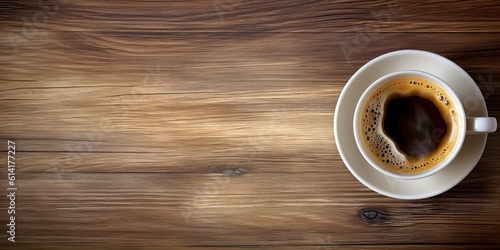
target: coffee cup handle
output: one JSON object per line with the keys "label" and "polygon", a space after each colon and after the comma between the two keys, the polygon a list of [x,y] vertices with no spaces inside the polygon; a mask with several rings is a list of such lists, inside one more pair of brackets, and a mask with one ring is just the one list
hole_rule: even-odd
{"label": "coffee cup handle", "polygon": [[497,128],[497,121],[495,117],[467,117],[466,119],[467,123],[466,127],[467,129],[467,134],[488,133],[495,132]]}

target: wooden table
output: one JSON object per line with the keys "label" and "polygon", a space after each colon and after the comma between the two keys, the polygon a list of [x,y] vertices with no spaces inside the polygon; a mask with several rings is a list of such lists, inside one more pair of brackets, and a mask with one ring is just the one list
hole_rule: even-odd
{"label": "wooden table", "polygon": [[[497,133],[489,136],[483,157],[469,176],[450,191],[429,199],[406,201],[386,197],[369,190],[354,178],[340,158],[333,136],[333,115],[340,92],[352,74],[366,62],[381,54],[400,49],[422,49],[440,54],[459,64],[476,80],[486,98],[490,116],[500,117],[500,4],[496,1],[425,1],[258,1],[227,0],[197,1],[160,1],[35,0],[31,1],[1,1],[0,6],[0,139],[1,144],[0,189],[2,208],[0,212],[0,249],[185,249],[330,249],[381,249],[494,248],[500,246],[500,137]],[[10,187],[15,187],[15,243],[8,242]],[[8,186],[8,140],[15,144],[15,184]]]}

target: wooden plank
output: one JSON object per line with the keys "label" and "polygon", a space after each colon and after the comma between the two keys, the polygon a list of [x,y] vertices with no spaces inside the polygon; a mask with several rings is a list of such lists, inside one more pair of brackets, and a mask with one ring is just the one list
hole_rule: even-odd
{"label": "wooden plank", "polygon": [[[251,141],[241,144],[228,144],[217,149],[180,148],[176,147],[164,147],[161,152],[107,152],[109,153],[87,151],[87,146],[93,145],[80,142],[72,144],[66,148],[67,152],[18,152],[17,163],[22,167],[17,170],[21,172],[32,173],[126,173],[221,173],[229,176],[254,172],[259,173],[326,173],[338,175],[342,178],[351,178],[339,156],[332,138],[327,136],[324,140],[315,142],[317,146],[308,148],[303,146],[294,145],[292,140],[288,142],[284,141],[282,146],[278,147],[271,143],[267,144],[258,144],[258,141]],[[500,155],[496,154],[499,150],[497,146],[500,142],[498,137],[492,135],[488,141],[483,156],[477,165],[474,174],[487,178],[486,183],[496,183],[495,179],[490,181],[499,170],[493,167],[500,159]],[[17,146],[37,141],[17,141]],[[44,141],[39,146],[51,145],[49,141]],[[53,145],[60,142],[52,141]],[[110,147],[117,147],[111,144]]]}
{"label": "wooden plank", "polygon": [[[18,176],[18,232],[21,244],[33,244],[37,242],[58,246],[78,244],[92,246],[148,245],[175,246],[266,246],[281,245],[298,246],[392,244],[500,244],[499,232],[498,201],[497,192],[482,192],[478,189],[468,193],[466,188],[499,181],[469,179],[460,185],[459,189],[434,198],[413,202],[401,201],[381,196],[370,191],[347,178],[337,178],[333,175],[321,173],[251,173],[236,177],[229,177],[218,174],[175,174],[77,173],[23,173]],[[370,217],[370,213],[379,213],[379,221],[368,222],[363,216]],[[3,216],[0,222],[5,223]]]}
{"label": "wooden plank", "polygon": [[[500,65],[490,62],[498,52],[499,37],[492,34],[478,34],[470,41],[467,34],[417,34],[395,46],[391,42],[404,34],[390,34],[378,35],[358,54],[352,54],[352,60],[346,58],[339,46],[344,37],[337,34],[318,34],[313,36],[301,34],[257,35],[240,39],[231,34],[210,35],[144,36],[88,33],[85,37],[93,37],[88,40],[80,40],[74,33],[56,32],[51,43],[39,43],[35,40],[23,46],[18,53],[6,54],[2,63],[0,85],[0,105],[5,122],[0,124],[0,138],[10,138],[24,141],[18,146],[20,151],[94,152],[174,152],[173,144],[178,148],[192,147],[194,153],[209,149],[216,151],[227,150],[227,145],[251,144],[259,146],[272,143],[286,145],[295,141],[311,151],[317,144],[331,147],[331,130],[335,103],[343,86],[355,70],[371,59],[385,52],[405,48],[411,39],[417,42],[427,41],[425,49],[443,54],[463,66],[478,82],[489,97],[487,101],[493,115],[498,114],[495,82],[500,78]],[[99,47],[105,47],[107,52],[99,52],[100,57],[90,56]],[[463,52],[462,47],[472,47],[479,43],[481,48]],[[140,44],[151,44],[145,54]],[[8,40],[3,37],[1,44],[8,48]]]}
{"label": "wooden plank", "polygon": [[431,1],[421,2],[395,0],[387,1],[315,1],[311,0],[298,2],[281,0],[272,2],[260,0],[254,1],[230,0],[198,1],[108,1],[88,0],[84,1],[68,0],[53,0],[39,2],[5,1],[1,4],[3,11],[0,16],[9,29],[20,31],[26,29],[26,33],[45,29],[70,31],[169,32],[345,32],[370,30],[380,32],[500,32],[500,21],[498,17],[500,7],[495,1]]}

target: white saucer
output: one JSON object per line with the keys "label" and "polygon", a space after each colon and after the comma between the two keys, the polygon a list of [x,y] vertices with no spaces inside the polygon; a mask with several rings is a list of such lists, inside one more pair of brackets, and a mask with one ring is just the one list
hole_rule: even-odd
{"label": "white saucer", "polygon": [[452,188],[466,177],[473,169],[483,153],[487,138],[487,134],[467,134],[461,151],[452,163],[443,170],[429,177],[416,180],[401,180],[388,177],[371,167],[361,154],[356,145],[352,126],[354,111],[358,100],[367,87],[377,79],[389,73],[400,70],[420,70],[433,74],[446,82],[456,93],[462,101],[467,116],[487,116],[487,111],[485,101],[478,87],[472,78],[460,67],[451,61],[439,55],[430,52],[415,50],[401,50],[379,56],[366,64],[355,73],[347,83],[339,97],[336,107],[334,119],[334,132],[336,144],[341,157],[349,170],[362,184],[374,191],[386,196],[401,199],[421,199],[431,197],[442,193]]}

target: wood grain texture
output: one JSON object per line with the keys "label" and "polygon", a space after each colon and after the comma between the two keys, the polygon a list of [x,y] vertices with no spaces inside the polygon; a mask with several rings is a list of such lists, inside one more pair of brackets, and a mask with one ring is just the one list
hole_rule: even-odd
{"label": "wood grain texture", "polygon": [[383,32],[498,32],[500,25],[498,14],[500,7],[495,1],[449,1],[445,2],[430,0],[420,2],[395,0],[383,1],[376,0],[364,1],[319,1],[315,0],[297,1],[280,0],[271,2],[261,0],[245,1],[241,0],[185,1],[110,1],[88,0],[84,1],[68,0],[47,0],[37,5],[36,1],[8,1],[4,3],[2,17],[6,19],[6,24],[14,28],[22,29],[25,23],[21,17],[27,16],[27,22],[35,20],[39,25],[51,29],[69,31],[150,32],[303,32],[348,32],[367,27]]}
{"label": "wood grain texture", "polygon": [[[50,0],[46,1],[1,1],[0,9],[0,144],[16,141],[17,185],[17,243],[7,242],[6,225],[0,228],[0,249],[246,249],[250,248],[277,249],[437,249],[494,249],[500,247],[500,155],[500,136],[496,133],[490,135],[482,158],[469,176],[450,191],[436,197],[415,201],[396,200],[382,196],[366,188],[351,175],[340,158],[333,137],[333,115],[340,92],[351,75],[366,62],[381,54],[400,49],[420,49],[442,54],[460,65],[475,79],[486,98],[490,116],[500,117],[500,5],[494,1],[428,1],[416,3],[408,1],[183,1],[93,1]],[[0,169],[0,200],[7,205],[7,176],[5,163]],[[0,225],[8,224],[7,208],[2,206]],[[7,146],[0,148],[0,162],[7,162]]]}

